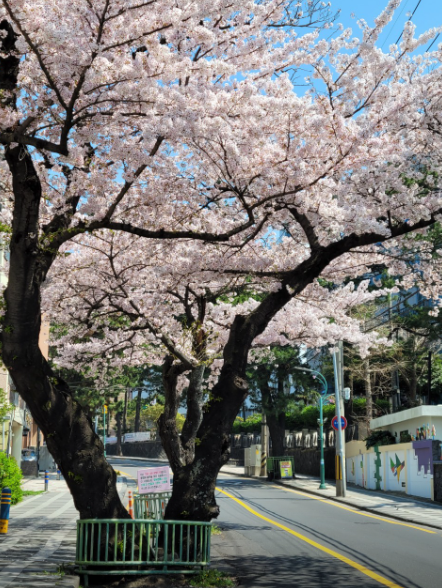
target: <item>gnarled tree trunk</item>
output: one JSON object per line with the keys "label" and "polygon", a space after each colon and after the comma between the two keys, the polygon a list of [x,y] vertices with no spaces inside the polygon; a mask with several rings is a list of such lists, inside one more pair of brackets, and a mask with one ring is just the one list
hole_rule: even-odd
{"label": "gnarled tree trunk", "polygon": [[142,392],[141,388],[138,388],[137,392],[136,405],[135,417],[134,426],[134,432],[139,432],[140,430],[141,405],[142,397]]}
{"label": "gnarled tree trunk", "polygon": [[367,426],[370,427],[370,421],[373,417],[373,402],[371,380],[370,365],[369,358],[364,361],[364,382],[366,398],[366,410]]}
{"label": "gnarled tree trunk", "polygon": [[69,487],[81,518],[125,518],[129,515],[120,502],[116,488],[116,475],[104,456],[103,444],[94,431],[92,421],[73,398],[67,384],[56,376],[43,356],[38,345],[41,319],[40,288],[57,252],[48,244],[43,248],[39,241],[39,211],[41,196],[41,186],[28,151],[24,146],[6,147],[6,159],[12,174],[15,201],[14,205],[10,251],[10,266],[8,286],[5,293],[6,310],[2,335],[2,357],[18,391],[27,404],[37,424],[43,433],[49,450],[59,467]]}

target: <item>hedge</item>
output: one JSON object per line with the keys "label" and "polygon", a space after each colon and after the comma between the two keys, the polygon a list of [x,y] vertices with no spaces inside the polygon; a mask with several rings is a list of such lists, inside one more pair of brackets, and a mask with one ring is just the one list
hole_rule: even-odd
{"label": "hedge", "polygon": [[17,463],[13,457],[8,457],[6,453],[0,452],[0,489],[6,487],[10,488],[12,492],[11,501],[13,505],[21,501],[23,496],[21,486],[22,473]]}

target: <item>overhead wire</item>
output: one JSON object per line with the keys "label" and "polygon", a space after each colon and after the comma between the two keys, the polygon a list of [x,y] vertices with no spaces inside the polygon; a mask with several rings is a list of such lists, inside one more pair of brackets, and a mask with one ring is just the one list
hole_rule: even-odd
{"label": "overhead wire", "polygon": [[[407,20],[409,21],[411,20],[420,4],[421,4],[422,0],[418,0],[418,2],[416,6],[411,14],[409,19]],[[396,45],[398,44],[403,34],[403,30],[396,41]]]}
{"label": "overhead wire", "polygon": [[391,28],[387,35],[387,36],[382,44],[381,49],[383,48],[389,37],[394,29],[395,25],[405,9],[407,4],[408,4],[409,0],[405,0],[405,1],[401,9],[396,18],[391,26]]}
{"label": "overhead wire", "polygon": [[440,35],[440,33],[438,33],[429,46],[426,50],[425,52],[429,52],[429,51]]}

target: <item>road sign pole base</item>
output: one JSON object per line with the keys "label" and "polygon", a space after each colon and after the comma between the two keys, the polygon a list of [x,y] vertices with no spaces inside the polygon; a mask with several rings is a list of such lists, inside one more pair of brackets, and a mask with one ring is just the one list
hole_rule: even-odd
{"label": "road sign pole base", "polygon": [[321,483],[319,487],[319,489],[323,490],[326,489],[327,489],[327,487],[325,483]]}

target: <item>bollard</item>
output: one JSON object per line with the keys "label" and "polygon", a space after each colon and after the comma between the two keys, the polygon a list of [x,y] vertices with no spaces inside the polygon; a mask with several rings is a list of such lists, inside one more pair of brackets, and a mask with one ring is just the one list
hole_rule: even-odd
{"label": "bollard", "polygon": [[6,534],[8,530],[9,514],[10,513],[11,497],[12,492],[10,488],[6,487],[2,489],[0,505],[0,534]]}
{"label": "bollard", "polygon": [[128,493],[128,512],[132,519],[134,518],[134,511],[133,504],[132,491],[129,490]]}
{"label": "bollard", "polygon": [[49,478],[49,474],[47,470],[45,470],[44,486],[44,490],[47,491],[48,491]]}

